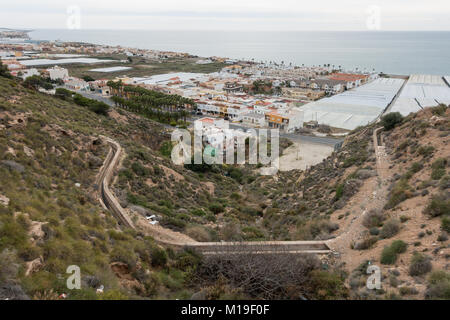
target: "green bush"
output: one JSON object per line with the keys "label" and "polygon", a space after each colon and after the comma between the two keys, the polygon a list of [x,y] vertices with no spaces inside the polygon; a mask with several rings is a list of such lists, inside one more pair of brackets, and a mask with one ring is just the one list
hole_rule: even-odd
{"label": "green bush", "polygon": [[435,271],[430,274],[428,281],[428,286],[427,290],[425,294],[426,299],[439,299],[450,300],[450,273],[443,271]]}
{"label": "green bush", "polygon": [[399,232],[400,228],[400,223],[399,221],[394,219],[391,219],[384,223],[382,228],[380,232],[380,237],[386,239],[386,238],[390,238],[397,234]]}
{"label": "green bush", "polygon": [[421,155],[425,157],[431,156],[435,150],[436,149],[432,146],[420,146],[417,150],[418,154]]}
{"label": "green bush", "polygon": [[8,67],[5,65],[3,65],[1,59],[0,61],[0,77],[3,77],[11,79],[12,77],[8,70]]}
{"label": "green bush", "polygon": [[433,195],[430,202],[429,203],[425,209],[424,212],[429,215],[433,217],[435,217],[445,215],[450,215],[450,200],[446,194],[439,194],[437,195]]}
{"label": "green bush", "polygon": [[409,274],[412,276],[419,276],[427,273],[431,271],[432,269],[432,265],[429,257],[417,252],[413,255],[409,269]]}
{"label": "green bush", "polygon": [[217,202],[210,204],[209,209],[212,213],[217,214],[224,212],[225,207],[224,209],[223,205]]}
{"label": "green bush", "polygon": [[441,228],[448,233],[450,233],[450,217],[448,216],[444,216],[443,218],[442,216],[441,224]]}
{"label": "green bush", "polygon": [[385,129],[386,130],[391,130],[403,121],[403,116],[398,112],[393,112],[395,113],[390,113],[386,115],[381,118],[381,122]]}
{"label": "green bush", "polygon": [[438,180],[442,178],[446,173],[446,171],[445,169],[447,165],[447,159],[441,158],[440,158],[435,161],[434,161],[432,165],[432,169],[431,178],[434,180]]}
{"label": "green bush", "polygon": [[310,273],[310,278],[311,286],[317,294],[317,299],[327,300],[344,299],[348,297],[348,289],[344,286],[344,281],[341,276],[335,273],[328,271],[315,270]]}
{"label": "green bush", "polygon": [[416,173],[422,170],[423,168],[423,164],[421,163],[416,162],[414,163],[413,163],[409,170],[412,173]]}
{"label": "green bush", "polygon": [[380,262],[383,264],[391,265],[395,263],[399,254],[405,252],[407,247],[406,243],[400,240],[397,240],[392,242],[390,246],[385,247],[382,252]]}
{"label": "green bush", "polygon": [[406,179],[402,178],[396,183],[390,192],[387,204],[385,205],[385,209],[389,209],[393,208],[399,204],[400,203],[411,197],[410,187]]}
{"label": "green bush", "polygon": [[170,141],[164,141],[161,145],[160,149],[160,153],[164,156],[166,157],[170,157],[172,152],[173,146],[172,142]]}
{"label": "green bush", "polygon": [[448,107],[444,104],[441,104],[435,107],[431,108],[432,113],[435,115],[441,116],[445,115],[445,113]]}
{"label": "green bush", "polygon": [[152,266],[157,267],[164,267],[167,263],[168,259],[166,251],[164,249],[157,247],[153,247],[150,254],[151,258],[151,262]]}
{"label": "green bush", "polygon": [[359,241],[355,243],[354,248],[356,250],[366,250],[372,248],[374,244],[378,241],[378,238],[376,237],[370,237],[363,240]]}
{"label": "green bush", "polygon": [[335,201],[337,201],[342,198],[344,191],[344,185],[343,183],[336,185],[335,196]]}
{"label": "green bush", "polygon": [[368,213],[367,212],[363,218],[362,224],[367,228],[372,228],[381,226],[382,222],[385,220],[385,216],[383,212],[379,210],[371,209]]}

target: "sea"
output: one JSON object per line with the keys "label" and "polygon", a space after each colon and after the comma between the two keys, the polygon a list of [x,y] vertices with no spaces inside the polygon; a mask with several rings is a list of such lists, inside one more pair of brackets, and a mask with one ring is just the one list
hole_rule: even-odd
{"label": "sea", "polygon": [[373,71],[399,75],[422,74],[450,75],[450,32],[446,31],[409,32],[371,31],[352,32],[338,31],[334,32],[316,31],[259,32],[217,31],[160,31],[138,30],[99,30],[39,29],[28,33],[33,40],[47,40],[76,41],[109,45],[117,45],[147,49],[186,52],[203,57],[215,56],[260,61],[310,66],[329,65],[339,66],[350,71]]}

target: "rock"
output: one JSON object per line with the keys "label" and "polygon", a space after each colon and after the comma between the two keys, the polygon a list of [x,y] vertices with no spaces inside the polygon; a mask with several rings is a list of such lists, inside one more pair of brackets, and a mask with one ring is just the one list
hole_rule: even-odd
{"label": "rock", "polygon": [[93,155],[89,155],[88,161],[91,168],[98,168],[102,166],[103,162],[100,158]]}
{"label": "rock", "polygon": [[10,201],[10,199],[5,196],[0,194],[0,204],[4,206],[8,206]]}
{"label": "rock", "polygon": [[0,163],[5,167],[12,171],[15,171],[21,173],[25,171],[25,170],[24,166],[14,161],[10,160],[4,160]]}
{"label": "rock", "polygon": [[371,177],[376,176],[377,174],[375,170],[363,169],[359,169],[356,174],[359,179],[367,179]]}
{"label": "rock", "polygon": [[32,157],[34,156],[34,151],[30,148],[24,145],[23,148],[24,152],[27,156]]}
{"label": "rock", "polygon": [[132,205],[128,208],[135,212],[145,217],[145,216],[150,215],[151,212],[147,209],[143,207],[136,205]]}
{"label": "rock", "polygon": [[24,291],[20,285],[15,283],[11,281],[8,281],[0,286],[0,300],[31,300],[28,296]]}
{"label": "rock", "polygon": [[83,281],[88,287],[93,288],[97,288],[101,285],[101,281],[95,276],[89,276],[91,275],[84,277]]}
{"label": "rock", "polygon": [[25,276],[28,276],[38,271],[42,268],[43,265],[42,258],[40,257],[28,262],[26,262],[26,267]]}

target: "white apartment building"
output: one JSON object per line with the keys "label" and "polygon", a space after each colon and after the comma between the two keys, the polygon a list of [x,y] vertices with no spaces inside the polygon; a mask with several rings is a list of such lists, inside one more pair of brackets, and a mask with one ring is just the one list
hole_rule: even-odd
{"label": "white apartment building", "polygon": [[253,112],[250,112],[243,114],[242,119],[243,123],[249,124],[257,126],[263,127],[267,126],[267,122],[264,114],[258,114]]}
{"label": "white apartment building", "polygon": [[67,69],[59,67],[60,66],[55,66],[52,68],[46,70],[49,72],[50,80],[56,80],[61,79],[63,80],[69,78],[69,74]]}
{"label": "white apartment building", "polygon": [[39,71],[35,68],[30,68],[32,69],[27,69],[20,72],[23,73],[19,76],[24,80],[27,79],[27,78],[35,75],[38,76],[40,75]]}
{"label": "white apartment building", "polygon": [[242,116],[246,113],[248,112],[248,108],[245,106],[231,106],[227,108],[227,113],[230,119],[240,121],[238,120],[242,120]]}
{"label": "white apartment building", "polygon": [[204,113],[212,115],[216,115],[220,114],[220,107],[212,104],[199,104],[201,103],[197,104],[197,110],[203,113]]}

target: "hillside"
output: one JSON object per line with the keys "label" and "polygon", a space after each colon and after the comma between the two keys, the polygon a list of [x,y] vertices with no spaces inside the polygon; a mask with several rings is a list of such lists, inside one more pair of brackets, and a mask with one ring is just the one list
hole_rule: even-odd
{"label": "hillside", "polygon": [[[0,297],[51,299],[66,291],[64,274],[68,265],[79,264],[83,273],[83,289],[71,292],[69,298],[97,299],[156,298],[188,298],[199,291],[206,298],[299,298],[298,292],[311,299],[359,297],[393,298],[402,295],[407,298],[421,298],[434,292],[432,297],[444,297],[447,287],[435,288],[429,272],[411,276],[409,268],[416,250],[425,256],[415,256],[426,266],[429,260],[434,270],[447,270],[449,253],[447,241],[449,205],[448,183],[450,116],[448,108],[429,109],[407,118],[393,129],[382,131],[379,136],[384,143],[383,166],[378,166],[372,133],[380,124],[358,129],[349,135],[341,149],[319,164],[306,171],[281,172],[274,177],[258,175],[257,166],[175,166],[170,159],[170,128],[120,109],[113,109],[104,117],[66,99],[48,96],[25,88],[18,81],[0,78]],[[284,259],[251,260],[256,265],[277,263],[281,274],[293,268],[304,271],[293,279],[288,277],[270,293],[251,290],[237,280],[244,270],[227,270],[222,277],[211,277],[210,268],[220,265],[220,261],[204,258],[188,250],[177,250],[157,243],[158,233],[169,229],[183,238],[199,241],[306,240],[328,239],[336,254],[322,259]],[[120,143],[125,152],[111,189],[138,228],[134,230],[120,226],[114,216],[99,204],[97,190],[97,176],[109,150],[101,135],[109,137]],[[364,291],[366,259],[378,265],[385,247],[395,240],[402,240],[407,245],[392,264],[382,264],[383,289],[376,294]],[[150,227],[145,218],[149,213],[159,216],[161,227]],[[446,273],[432,275],[445,283]],[[106,286],[103,294],[95,293],[100,284]],[[264,281],[269,281],[271,275],[265,274]]]}

